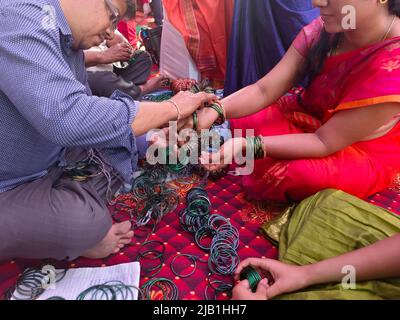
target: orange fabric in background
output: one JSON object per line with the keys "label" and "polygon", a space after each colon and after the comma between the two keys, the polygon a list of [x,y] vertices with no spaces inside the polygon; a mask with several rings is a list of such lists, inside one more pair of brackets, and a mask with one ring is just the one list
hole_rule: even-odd
{"label": "orange fabric in background", "polygon": [[208,77],[212,82],[215,87],[222,87],[225,79],[230,34],[232,25],[234,0],[204,0],[200,1],[190,0],[164,0],[163,3],[169,20],[172,24],[182,35],[189,51],[197,67],[203,78]]}

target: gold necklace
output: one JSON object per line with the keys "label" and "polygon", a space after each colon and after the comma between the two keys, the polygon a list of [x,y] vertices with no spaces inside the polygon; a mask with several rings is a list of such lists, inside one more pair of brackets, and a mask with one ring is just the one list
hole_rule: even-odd
{"label": "gold necklace", "polygon": [[[385,41],[390,33],[396,21],[397,16],[395,15],[392,20],[391,24],[390,24],[388,29],[382,39],[381,42]],[[332,56],[335,54],[336,54],[337,50],[339,50],[342,41],[342,37],[340,36],[336,47],[331,49],[331,51],[329,55]]]}
{"label": "gold necklace", "polygon": [[393,18],[393,19],[386,33],[382,39],[381,42],[386,40],[394,25],[397,17],[396,14]]}

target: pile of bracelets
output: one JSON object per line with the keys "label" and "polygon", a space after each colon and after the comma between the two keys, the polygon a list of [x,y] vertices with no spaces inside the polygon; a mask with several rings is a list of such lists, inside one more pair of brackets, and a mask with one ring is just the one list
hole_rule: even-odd
{"label": "pile of bracelets", "polygon": [[206,224],[209,218],[210,214],[210,210],[211,204],[207,191],[202,188],[196,187],[189,191],[186,197],[186,201],[187,207],[180,212],[179,216],[179,220],[181,225],[184,230],[189,232],[194,233],[204,225]]}
{"label": "pile of bracelets", "polygon": [[[119,281],[110,281],[103,284],[93,286],[85,290],[79,294],[76,300],[135,300],[137,296],[137,300],[142,300],[143,298],[143,294],[140,288],[130,285],[126,285]],[[135,298],[135,293],[137,293],[137,295]]]}
{"label": "pile of bracelets", "polygon": [[164,261],[165,245],[160,241],[155,240],[151,240],[143,243],[139,249],[137,261],[141,262],[141,270],[144,276],[151,278],[155,277],[161,270],[163,266]]}
{"label": "pile of bracelets", "polygon": [[241,271],[240,276],[240,281],[242,281],[246,279],[249,281],[250,287],[253,293],[256,292],[257,287],[259,282],[262,280],[260,275],[253,267],[249,266],[247,266]]}
{"label": "pile of bracelets", "polygon": [[251,150],[254,155],[254,159],[256,160],[263,159],[265,156],[265,151],[264,151],[262,138],[261,136],[257,136],[255,137],[248,137],[246,138],[247,146],[247,150]]}
{"label": "pile of bracelets", "polygon": [[[157,225],[167,213],[174,211],[177,207],[179,203],[179,196],[176,190],[167,187],[166,180],[168,173],[162,166],[154,166],[151,170],[147,170],[140,176],[135,179],[132,189],[132,198],[129,205],[115,201],[111,203],[116,208],[112,216],[114,221],[119,222],[129,220],[132,224],[135,230],[135,234],[138,238],[141,231],[145,232],[147,236],[144,241],[154,232]],[[153,227],[149,230],[142,230],[151,225]]]}
{"label": "pile of bracelets", "polygon": [[208,221],[209,226],[215,230],[215,234],[212,240],[210,250],[210,257],[208,262],[209,268],[212,273],[224,275],[230,275],[234,273],[240,261],[237,251],[239,244],[239,233],[237,229],[231,225],[230,221],[219,215],[212,215]]}
{"label": "pile of bracelets", "polygon": [[[189,232],[194,233],[195,241],[198,247],[210,253],[208,261],[208,267],[210,271],[208,278],[208,284],[205,290],[205,297],[208,301],[209,297],[208,292],[210,288],[214,290],[214,299],[218,292],[223,292],[230,291],[233,287],[232,281],[224,281],[220,279],[214,279],[217,277],[233,278],[231,276],[235,271],[240,261],[237,251],[239,244],[239,231],[231,224],[229,220],[218,214],[210,215],[210,211],[211,203],[207,191],[203,188],[196,187],[190,190],[186,197],[187,207],[180,212],[179,217],[180,223],[184,230]],[[195,272],[197,265],[196,261],[205,262],[198,257],[187,254],[180,254],[175,256],[171,263],[171,270],[176,276],[183,277],[189,277]],[[192,271],[185,273],[181,272],[177,273],[174,263],[180,257],[184,257],[192,262]]]}
{"label": "pile of bracelets", "polygon": [[[141,289],[143,293],[143,298],[146,300],[155,300],[155,298],[160,297],[161,299],[156,300],[179,300],[179,294],[178,289],[174,282],[168,279],[164,278],[156,278],[150,280],[142,285]],[[161,297],[157,293],[161,291]],[[152,293],[156,292],[156,295]]]}
{"label": "pile of bracelets", "polygon": [[33,300],[38,298],[46,289],[46,287],[52,284],[52,282],[56,283],[62,280],[66,274],[67,270],[55,270],[54,277],[50,277],[50,273],[45,272],[43,268],[27,268],[23,273],[18,279],[13,293],[10,295],[16,300]]}

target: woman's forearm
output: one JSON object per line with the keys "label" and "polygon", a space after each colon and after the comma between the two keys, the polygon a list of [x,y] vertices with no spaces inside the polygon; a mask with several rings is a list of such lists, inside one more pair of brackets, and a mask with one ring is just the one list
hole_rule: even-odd
{"label": "woman's forearm", "polygon": [[[336,257],[322,261],[312,265],[306,266],[308,278],[307,284],[310,285],[337,282],[341,282],[345,275],[352,269],[355,271],[355,278],[356,282],[387,278],[400,277],[400,233],[394,236],[377,242],[367,247]],[[351,269],[346,268],[349,265]]]}
{"label": "woman's forearm", "polygon": [[319,158],[327,156],[330,152],[324,143],[319,138],[317,135],[310,133],[305,133],[303,134],[294,134],[262,137],[264,146],[264,152],[266,156],[278,159],[296,159]]}
{"label": "woman's forearm", "polygon": [[262,110],[265,107],[273,103],[275,101],[269,101],[268,97],[261,87],[257,84],[253,84],[238,91],[227,97],[222,100],[222,103],[225,109],[227,119],[232,119],[244,117],[255,113]]}

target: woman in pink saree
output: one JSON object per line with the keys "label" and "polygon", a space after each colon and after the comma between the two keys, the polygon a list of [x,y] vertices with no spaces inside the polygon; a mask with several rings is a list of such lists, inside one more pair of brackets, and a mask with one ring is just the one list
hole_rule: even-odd
{"label": "woman in pink saree", "polygon": [[[254,173],[241,178],[246,191],[252,198],[280,201],[298,201],[327,188],[339,189],[362,198],[369,196],[388,187],[400,169],[400,90],[400,42],[399,1],[393,0],[366,1],[362,0],[314,0],[314,4],[321,8],[321,16],[302,30],[281,62],[260,81],[222,100],[222,104],[233,129],[254,129],[255,135],[261,137],[263,158],[255,161]],[[235,155],[242,153],[249,139],[235,138],[227,141],[219,153],[203,155],[202,161],[209,170],[220,169],[223,164],[230,163]],[[341,12],[342,7],[349,4],[355,8],[357,15],[357,29],[345,31],[342,26],[343,16]],[[306,72],[311,78],[309,86],[297,95],[284,95]],[[208,127],[219,115],[213,110],[199,111],[200,127]],[[208,164],[211,158],[214,163],[221,160],[222,164]]]}

